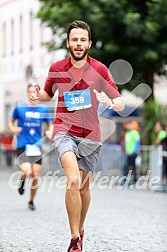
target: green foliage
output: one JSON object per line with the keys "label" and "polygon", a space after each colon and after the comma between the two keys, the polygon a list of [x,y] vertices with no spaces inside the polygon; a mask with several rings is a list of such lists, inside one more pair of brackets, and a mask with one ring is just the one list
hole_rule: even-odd
{"label": "green foliage", "polygon": [[153,144],[155,139],[155,137],[154,126],[156,122],[159,122],[165,125],[167,124],[166,113],[165,109],[160,103],[155,100],[151,100],[147,102],[146,102],[144,106],[144,115],[143,113],[144,121],[144,140],[145,144]]}
{"label": "green foliage", "polygon": [[[136,85],[142,82],[148,83],[152,89],[153,87],[153,78],[150,78],[155,72],[162,73],[163,67],[166,62],[167,54],[167,48],[166,35],[165,31],[167,31],[167,0],[123,0],[119,1],[111,0],[73,0],[69,1],[65,0],[40,0],[41,4],[41,8],[38,13],[38,17],[51,28],[54,34],[57,34],[58,28],[63,27],[65,32],[67,27],[73,20],[78,19],[84,20],[91,26],[93,46],[90,51],[90,55],[104,63],[105,65],[109,66],[114,60],[121,59],[127,60],[132,66],[134,71],[133,81]],[[55,48],[52,40],[52,46],[49,48],[53,50],[59,48],[55,42]],[[61,48],[65,46],[65,43],[62,43]],[[99,41],[101,44],[99,47]]]}

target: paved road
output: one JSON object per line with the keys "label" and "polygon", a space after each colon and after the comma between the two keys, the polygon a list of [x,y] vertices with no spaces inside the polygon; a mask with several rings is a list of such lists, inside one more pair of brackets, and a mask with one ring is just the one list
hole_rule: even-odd
{"label": "paved road", "polygon": [[[122,251],[149,252],[167,252],[167,193],[151,192],[149,190],[123,189],[114,188],[112,189],[99,189],[97,185],[91,189],[92,193],[92,201],[86,224],[86,232],[84,252],[118,252]],[[41,185],[35,202],[37,209],[33,212],[27,208],[28,188],[23,196],[18,195],[17,190],[8,185],[11,180],[12,176],[17,169],[0,168],[0,252],[66,252],[69,240],[69,228],[67,224],[67,215],[65,210],[64,197],[64,185],[63,176],[61,179],[48,179],[45,187],[46,180],[41,179]],[[15,185],[16,180],[14,175],[13,186]],[[27,188],[29,182],[27,180]]]}

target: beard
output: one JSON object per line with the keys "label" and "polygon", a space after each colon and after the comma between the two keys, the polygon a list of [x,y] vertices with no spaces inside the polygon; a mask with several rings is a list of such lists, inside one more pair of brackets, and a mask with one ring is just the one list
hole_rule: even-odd
{"label": "beard", "polygon": [[79,61],[83,59],[88,53],[89,49],[87,48],[83,51],[81,52],[84,53],[80,56],[76,56],[74,51],[73,51],[71,47],[69,47],[69,51],[73,59],[74,57],[74,60]]}

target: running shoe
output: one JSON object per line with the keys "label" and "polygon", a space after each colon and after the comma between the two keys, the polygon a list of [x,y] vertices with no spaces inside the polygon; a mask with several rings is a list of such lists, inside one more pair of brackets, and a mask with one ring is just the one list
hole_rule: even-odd
{"label": "running shoe", "polygon": [[68,248],[67,252],[81,252],[81,242],[79,238],[80,237],[75,237],[71,239],[71,242]]}
{"label": "running shoe", "polygon": [[33,211],[34,210],[36,209],[34,205],[33,201],[29,201],[31,202],[28,202],[28,208]]}
{"label": "running shoe", "polygon": [[23,195],[25,190],[24,188],[25,180],[20,180],[19,182],[19,186],[18,191],[20,195]]}

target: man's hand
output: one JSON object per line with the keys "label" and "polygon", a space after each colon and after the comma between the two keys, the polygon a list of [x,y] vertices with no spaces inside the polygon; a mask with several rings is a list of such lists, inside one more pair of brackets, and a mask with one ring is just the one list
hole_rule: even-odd
{"label": "man's hand", "polygon": [[93,91],[96,95],[96,97],[99,103],[103,104],[104,106],[109,107],[111,105],[111,101],[107,95],[103,92],[99,93],[96,89],[93,89]]}
{"label": "man's hand", "polygon": [[11,131],[14,135],[18,136],[16,135],[19,135],[22,130],[22,127],[12,127]]}
{"label": "man's hand", "polygon": [[32,96],[29,97],[30,103],[32,103],[34,106],[34,104],[38,104],[39,103],[41,99],[40,100],[41,96],[40,91],[38,87],[36,85],[35,89],[36,87],[36,92],[30,95]]}
{"label": "man's hand", "polygon": [[49,130],[48,128],[45,132],[45,134],[48,138],[49,139],[51,140],[53,133],[54,126],[53,123],[49,123]]}
{"label": "man's hand", "polygon": [[112,109],[116,111],[122,111],[124,108],[125,107],[123,98],[121,97],[117,97],[112,99],[112,101],[112,103],[110,98],[109,100],[109,97],[103,92],[99,93],[96,89],[93,89],[93,91],[96,95],[96,97],[98,101],[98,102],[102,104],[108,108]]}

